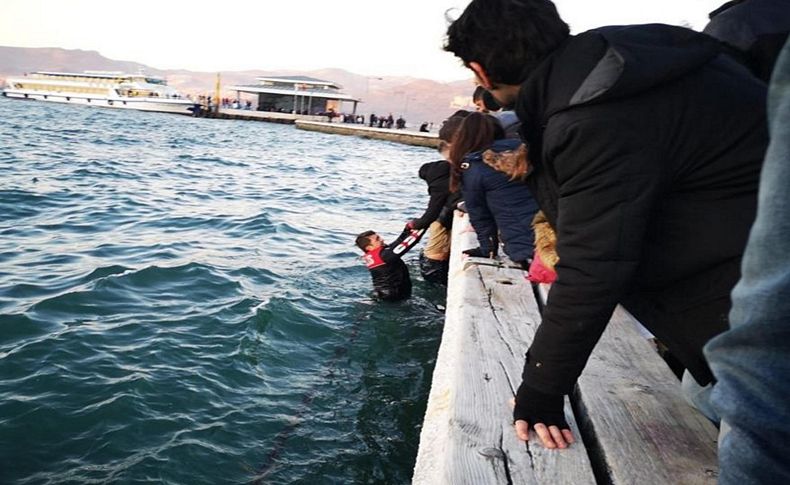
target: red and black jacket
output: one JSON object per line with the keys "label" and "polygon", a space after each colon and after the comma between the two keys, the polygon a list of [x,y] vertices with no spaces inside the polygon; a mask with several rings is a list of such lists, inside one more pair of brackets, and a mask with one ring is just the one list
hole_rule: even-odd
{"label": "red and black jacket", "polygon": [[402,256],[418,243],[424,233],[424,229],[405,229],[393,243],[381,246],[364,254],[363,259],[372,276],[374,291],[377,297],[389,301],[402,300],[410,297],[412,287],[408,269],[402,260]]}

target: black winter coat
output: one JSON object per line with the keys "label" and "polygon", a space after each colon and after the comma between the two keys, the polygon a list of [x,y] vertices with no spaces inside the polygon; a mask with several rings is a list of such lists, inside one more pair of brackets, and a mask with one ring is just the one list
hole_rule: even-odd
{"label": "black winter coat", "polygon": [[746,0],[742,2],[726,4],[710,14],[712,18],[703,32],[720,40],[735,49],[736,56],[744,62],[756,76],[768,83],[778,56],[790,33],[790,0]]}
{"label": "black winter coat", "polygon": [[460,192],[449,193],[450,165],[446,160],[424,163],[420,168],[418,174],[428,185],[429,201],[428,206],[421,217],[412,221],[412,227],[416,229],[428,228],[432,222],[437,220],[448,229],[452,226],[453,209],[461,197]]}
{"label": "black winter coat", "polygon": [[551,289],[541,324],[527,356],[523,377],[530,386],[547,393],[569,393],[618,303],[622,304],[676,354],[701,385],[713,379],[700,349],[711,337],[726,329],[730,291],[740,276],[739,265],[756,208],[757,183],[767,141],[764,85],[728,56],[720,55],[720,46],[714,39],[690,30],[662,25],[604,27],[572,37],[532,73],[522,86],[516,106],[535,172],[526,181],[557,233],[558,277]]}

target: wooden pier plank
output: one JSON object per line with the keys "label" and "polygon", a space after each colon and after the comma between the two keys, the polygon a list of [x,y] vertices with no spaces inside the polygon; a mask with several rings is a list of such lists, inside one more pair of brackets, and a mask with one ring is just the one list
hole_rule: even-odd
{"label": "wooden pier plank", "polygon": [[[461,250],[477,245],[473,233],[466,231],[469,219],[456,215],[453,231],[453,255],[451,259],[445,328],[434,374],[413,480],[414,484],[431,484],[582,483],[594,483],[593,473],[586,450],[581,442],[564,451],[544,449],[534,438],[526,445],[515,437],[509,403],[519,382],[525,352],[540,319],[537,305],[530,284],[525,280],[523,271],[510,268],[476,264],[465,265],[460,258]],[[569,406],[565,405],[569,423],[575,423]]]}

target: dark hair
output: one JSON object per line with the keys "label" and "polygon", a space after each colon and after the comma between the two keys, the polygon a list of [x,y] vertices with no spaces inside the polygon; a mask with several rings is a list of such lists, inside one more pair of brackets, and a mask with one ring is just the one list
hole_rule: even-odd
{"label": "dark hair", "polygon": [[477,85],[473,93],[473,94],[472,98],[474,103],[475,102],[482,98],[484,92],[486,92],[485,88],[483,86]]}
{"label": "dark hair", "polygon": [[473,93],[473,102],[482,101],[483,105],[487,111],[497,111],[501,109],[501,106],[496,100],[491,93],[482,86],[478,85]]}
{"label": "dark hair", "polygon": [[363,232],[356,236],[355,244],[364,252],[366,247],[371,244],[370,237],[375,234],[375,231],[370,230]]}
{"label": "dark hair", "polygon": [[477,62],[485,69],[492,83],[515,85],[522,83],[540,62],[570,36],[568,26],[560,17],[554,4],[548,0],[473,0],[459,17],[448,28],[444,49],[460,58],[468,68],[470,62]]}
{"label": "dark hair", "polygon": [[459,110],[447,119],[444,122],[439,131],[438,136],[440,140],[448,143],[451,142],[458,128],[466,117],[472,112],[469,111]]}
{"label": "dark hair", "polygon": [[490,146],[495,140],[504,137],[504,132],[498,120],[492,116],[483,113],[475,112],[465,118],[456,132],[450,148],[449,161],[451,166],[450,181],[450,191],[455,192],[459,189],[461,177],[461,166],[464,158],[470,153],[480,151]]}
{"label": "dark hair", "polygon": [[502,107],[488,90],[484,90],[482,97],[483,103],[486,109],[490,111],[499,111]]}

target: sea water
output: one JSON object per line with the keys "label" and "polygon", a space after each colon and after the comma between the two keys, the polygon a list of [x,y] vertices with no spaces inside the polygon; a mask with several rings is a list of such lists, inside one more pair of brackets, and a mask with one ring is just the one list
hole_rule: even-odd
{"label": "sea water", "polygon": [[358,138],[308,132],[279,124],[201,119],[171,115],[0,99],[0,468],[0,483],[36,484],[61,483],[408,483],[415,459],[420,428],[441,331],[444,291],[419,279],[415,250],[406,257],[416,289],[410,301],[393,304],[373,301],[369,275],[353,242],[355,234],[371,228],[392,240],[410,217],[419,216],[427,201],[426,185],[416,176],[420,164],[438,158],[432,150]]}

